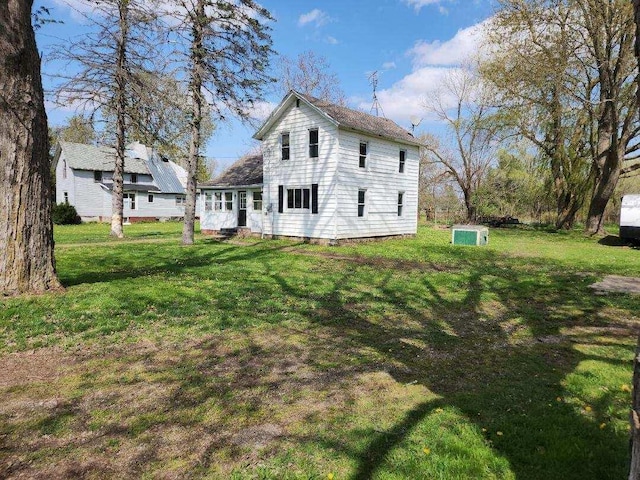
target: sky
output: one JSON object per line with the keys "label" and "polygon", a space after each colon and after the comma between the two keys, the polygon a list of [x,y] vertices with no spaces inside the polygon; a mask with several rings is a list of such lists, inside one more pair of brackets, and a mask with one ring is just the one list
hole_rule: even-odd
{"label": "sky", "polygon": [[[276,18],[270,25],[272,29],[273,48],[278,54],[294,57],[307,50],[326,57],[332,72],[337,75],[349,107],[370,112],[372,105],[372,88],[369,82],[369,75],[376,70],[378,78],[377,96],[384,115],[410,131],[412,116],[423,119],[415,133],[442,129],[425,111],[425,98],[435,92],[446,71],[457,66],[478,49],[479,27],[492,13],[491,0],[261,0],[261,4]],[[220,170],[256,146],[257,142],[252,139],[255,127],[233,120],[219,125],[205,148],[205,154],[216,159]],[[53,45],[84,31],[79,16],[66,3],[79,4],[84,0],[36,0],[35,6],[44,5],[51,8],[52,16],[64,23],[45,25],[37,31],[38,46],[45,60]],[[72,106],[56,106],[50,100],[46,104],[50,125],[64,125],[74,111]],[[259,115],[266,116],[282,99],[270,93]],[[43,65],[43,82],[46,90],[52,85],[48,69],[57,68],[45,61]]]}

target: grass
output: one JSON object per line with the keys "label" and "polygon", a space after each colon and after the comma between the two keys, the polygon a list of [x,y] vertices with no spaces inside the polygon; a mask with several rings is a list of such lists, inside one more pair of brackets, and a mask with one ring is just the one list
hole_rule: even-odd
{"label": "grass", "polygon": [[107,238],[108,227],[100,224],[56,228],[57,265],[66,293],[0,300],[0,398],[0,476],[162,478],[395,479],[407,478],[592,479],[621,478],[626,476],[631,372],[640,308],[640,297],[624,294],[594,295],[589,285],[607,274],[638,275],[640,260],[637,250],[608,246],[576,233],[492,229],[488,248],[450,246],[450,231],[422,227],[415,239],[326,247],[283,241],[217,242],[201,237],[193,247],[179,246],[179,223],[131,225],[123,242]]}

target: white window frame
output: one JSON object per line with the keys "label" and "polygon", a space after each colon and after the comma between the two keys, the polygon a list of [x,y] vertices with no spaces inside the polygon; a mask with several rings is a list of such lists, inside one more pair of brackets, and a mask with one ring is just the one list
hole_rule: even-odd
{"label": "white window frame", "polygon": [[[281,158],[282,161],[287,161],[291,159],[291,135],[289,131],[285,132],[280,133]],[[287,145],[284,144],[284,139],[286,135],[287,139]],[[285,156],[285,150],[286,152],[286,159]]]}
{"label": "white window frame", "polygon": [[176,195],[175,201],[175,205],[178,207],[184,207],[186,204],[186,195]]}
{"label": "white window frame", "polygon": [[[261,191],[253,191],[252,194],[253,210],[256,211],[262,211],[263,200],[262,198],[263,192]],[[258,199],[256,199],[256,195],[260,195]]]}
{"label": "white window frame", "polygon": [[407,150],[405,149],[400,149],[399,152],[399,173],[404,173],[405,171],[407,155]]}
{"label": "white window frame", "polygon": [[233,211],[233,192],[224,192],[224,201],[225,211]]}
{"label": "white window frame", "polygon": [[207,211],[212,211],[213,201],[212,203],[213,195],[209,192],[204,192],[204,200],[205,198],[204,205],[204,210]]}
{"label": "white window frame", "polygon": [[214,197],[214,201],[213,208],[214,206],[214,211],[223,211],[223,197],[222,192],[214,192],[213,197]]}
{"label": "white window frame", "polygon": [[148,203],[154,203],[154,195],[152,194],[148,194]]}
{"label": "white window frame", "polygon": [[129,193],[123,193],[123,202],[124,206],[128,206],[127,208],[132,211],[137,210],[136,199],[136,194],[131,192],[127,192]]}
{"label": "white window frame", "polygon": [[[367,165],[368,165],[369,155],[369,143],[365,141],[360,141],[359,144],[359,154],[358,158],[359,158],[358,164],[359,168],[366,169]],[[363,144],[365,148],[365,152],[363,156],[362,152],[362,148]]]}
{"label": "white window frame", "polygon": [[[314,126],[313,128],[309,128],[308,133],[308,152],[309,158],[314,159],[319,158],[319,128]],[[317,134],[317,139],[316,143],[312,143],[311,135],[313,131]],[[312,149],[315,149],[315,155],[312,155]]]}
{"label": "white window frame", "polygon": [[404,199],[405,193],[404,191],[399,191],[398,194],[397,201],[398,199],[397,209],[397,213],[399,217],[403,216]]}
{"label": "white window frame", "polygon": [[[357,214],[358,218],[362,218],[366,216],[366,194],[367,190],[365,189],[360,188],[358,189],[357,198]],[[362,192],[362,202],[360,198]]]}

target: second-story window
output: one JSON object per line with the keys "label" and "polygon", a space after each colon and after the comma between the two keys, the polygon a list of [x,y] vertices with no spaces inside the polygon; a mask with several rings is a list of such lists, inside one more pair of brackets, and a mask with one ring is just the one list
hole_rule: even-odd
{"label": "second-story window", "polygon": [[319,154],[319,133],[318,128],[314,128],[309,130],[309,158],[318,158]]}
{"label": "second-story window", "polygon": [[102,180],[102,171],[94,171],[94,181],[97,182],[101,182]]}
{"label": "second-story window", "polygon": [[400,150],[399,155],[399,173],[403,173],[405,169],[406,154],[406,150]]}
{"label": "second-story window", "polygon": [[359,151],[359,167],[361,168],[365,168],[366,166],[367,152],[367,143],[363,142],[360,142]]}
{"label": "second-story window", "polygon": [[130,183],[135,184],[138,182],[138,178],[137,173],[131,173],[130,176]]}
{"label": "second-story window", "polygon": [[403,192],[399,192],[398,194],[398,198],[397,211],[398,216],[402,216],[403,208],[404,193]]}
{"label": "second-story window", "polygon": [[358,211],[358,217],[364,217],[365,209],[365,198],[366,190],[358,190],[358,205],[357,203]]}
{"label": "second-story window", "polygon": [[287,131],[287,133],[282,133],[281,136],[281,152],[282,160],[289,160],[290,158],[290,135]]}

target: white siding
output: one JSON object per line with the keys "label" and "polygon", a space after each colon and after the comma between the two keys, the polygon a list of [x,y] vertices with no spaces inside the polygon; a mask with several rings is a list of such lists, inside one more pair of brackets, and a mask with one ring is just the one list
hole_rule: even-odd
{"label": "white siding", "polygon": [[[286,110],[263,139],[262,147],[264,158],[264,193],[263,198],[264,208],[269,212],[264,217],[264,228],[266,234],[330,239],[335,238],[335,212],[334,177],[338,155],[337,128],[330,120],[313,110],[302,101],[297,108],[294,101]],[[286,188],[311,188],[311,184],[318,184],[318,214],[313,214],[310,210],[287,210]],[[309,158],[309,132],[311,128],[319,128],[319,158]],[[281,160],[280,135],[285,132],[290,133],[290,160]],[[278,213],[278,188],[281,184],[284,188],[284,212]]]}
{"label": "white siding", "polygon": [[[419,156],[418,147],[402,145],[394,142],[347,131],[340,130],[340,159],[337,171],[337,200],[338,208],[337,239],[405,234],[415,234],[417,230],[417,203]],[[366,142],[368,146],[366,168],[359,168],[359,150],[360,142]],[[358,217],[358,193],[359,189],[366,190],[364,217]],[[403,174],[399,172],[399,153],[401,149],[406,151],[405,166]],[[402,217],[397,215],[398,192],[404,192]]]}
{"label": "white siding", "polygon": [[[263,211],[255,211],[253,208],[253,192],[261,189],[250,189],[246,188],[236,189],[229,188],[225,190],[216,189],[214,190],[202,190],[200,205],[200,226],[201,230],[208,230],[219,231],[223,229],[232,229],[238,227],[238,192],[243,191],[247,192],[247,223],[246,227],[253,233],[262,233],[263,225]],[[218,192],[222,193],[222,210],[216,211],[214,193]],[[232,210],[226,210],[225,195],[228,192],[232,193],[233,199]],[[209,211],[205,211],[205,194],[212,194],[212,209]],[[265,205],[263,199],[263,210]]]}

